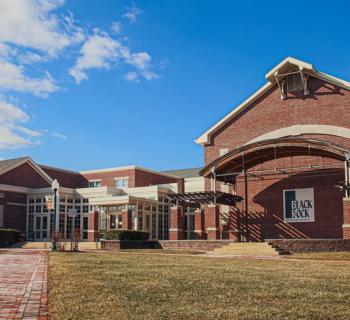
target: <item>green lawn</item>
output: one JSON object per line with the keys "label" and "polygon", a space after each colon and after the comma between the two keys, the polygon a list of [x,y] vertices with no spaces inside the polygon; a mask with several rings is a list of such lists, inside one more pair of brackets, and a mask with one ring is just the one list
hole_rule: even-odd
{"label": "green lawn", "polygon": [[49,309],[53,319],[211,319],[349,319],[350,311],[350,263],[345,261],[263,260],[217,259],[213,258],[129,253],[52,253],[49,257]]}

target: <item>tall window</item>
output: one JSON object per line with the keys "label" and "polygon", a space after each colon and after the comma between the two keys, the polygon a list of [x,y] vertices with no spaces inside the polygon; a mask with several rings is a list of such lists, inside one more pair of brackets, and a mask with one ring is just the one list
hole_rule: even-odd
{"label": "tall window", "polygon": [[127,177],[125,178],[116,178],[115,181],[115,188],[121,188],[123,189],[128,188],[129,182],[129,178]]}
{"label": "tall window", "polygon": [[101,185],[101,180],[93,180],[89,181],[89,187],[100,187]]}

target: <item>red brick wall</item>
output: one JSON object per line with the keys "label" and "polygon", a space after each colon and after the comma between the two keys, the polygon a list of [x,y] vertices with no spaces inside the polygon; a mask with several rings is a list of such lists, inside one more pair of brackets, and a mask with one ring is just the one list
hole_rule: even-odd
{"label": "red brick wall", "polygon": [[114,187],[114,179],[120,177],[129,177],[129,187],[139,187],[159,184],[172,183],[176,182],[176,178],[172,178],[168,177],[162,175],[141,170],[137,169],[130,169],[126,170],[119,170],[106,172],[94,173],[88,173],[83,175],[86,180],[90,180],[101,179],[102,186],[107,186]]}
{"label": "red brick wall", "polygon": [[[350,114],[349,110],[350,100],[350,92],[348,91],[314,78],[309,79],[310,94],[307,98],[302,95],[292,96],[285,100],[281,100],[279,90],[276,86],[263,96],[253,103],[250,107],[230,121],[222,128],[213,134],[211,138],[211,145],[205,147],[205,163],[207,164],[218,157],[220,148],[227,148],[230,150],[247,142],[261,135],[283,127],[287,127],[298,124],[316,124],[331,125],[350,128]],[[322,136],[323,139],[331,140],[336,139],[333,137]]]}
{"label": "red brick wall", "polygon": [[23,231],[23,233],[26,229],[26,206],[21,206],[13,205],[10,203],[26,204],[26,194],[13,192],[1,191],[0,192],[4,197],[0,199],[0,205],[4,205],[4,228],[11,228]]}
{"label": "red brick wall", "polygon": [[53,179],[57,179],[62,187],[72,188],[87,187],[88,187],[88,182],[83,176],[78,173],[69,172],[43,166],[42,169]]}
{"label": "red brick wall", "polygon": [[6,184],[14,186],[19,186],[33,188],[39,188],[50,187],[49,183],[32,168],[29,164],[26,163],[20,166],[19,166],[14,169],[7,172],[0,176],[0,184]]}
{"label": "red brick wall", "polygon": [[[344,180],[344,171],[341,169],[325,174],[312,173],[308,175],[304,174],[266,176],[249,179],[248,197],[250,234],[252,240],[260,240],[268,238],[342,238],[343,210],[342,193],[333,186]],[[284,127],[301,124],[322,124],[350,128],[350,92],[314,78],[309,79],[310,96],[306,97],[299,93],[294,96],[289,96],[287,100],[282,100],[277,86],[272,89],[243,112],[238,115],[222,128],[213,134],[210,145],[205,146],[205,163],[208,164],[219,156],[219,149],[224,148],[231,150],[246,143],[259,136]],[[293,223],[284,223],[283,218],[283,189],[305,188],[314,187],[315,207],[315,222]],[[311,164],[342,166],[342,162],[326,158],[301,156],[299,157],[288,157],[263,163],[253,168],[253,170],[264,170],[276,167],[283,168],[313,165]],[[350,140],[339,137],[313,134],[304,136],[329,141],[350,148]],[[237,186],[237,193],[244,196],[244,187],[242,177],[240,177]],[[206,189],[210,189],[210,181],[206,178]],[[237,207],[244,210],[244,201]],[[241,222],[245,220],[243,214]]]}

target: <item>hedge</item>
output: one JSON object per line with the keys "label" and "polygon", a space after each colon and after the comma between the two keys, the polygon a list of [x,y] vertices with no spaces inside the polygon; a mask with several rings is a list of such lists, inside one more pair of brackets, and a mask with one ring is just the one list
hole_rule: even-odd
{"label": "hedge", "polygon": [[0,228],[0,245],[6,245],[14,243],[19,241],[21,237],[21,232],[17,230],[13,229],[4,229]]}
{"label": "hedge", "polygon": [[138,241],[144,241],[149,239],[149,233],[144,231],[132,230],[109,230],[111,231],[107,231],[105,236],[105,240],[119,240]]}

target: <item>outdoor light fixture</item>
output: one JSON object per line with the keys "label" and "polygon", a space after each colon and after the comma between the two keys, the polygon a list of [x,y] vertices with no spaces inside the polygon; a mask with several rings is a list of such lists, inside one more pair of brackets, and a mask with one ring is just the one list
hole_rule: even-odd
{"label": "outdoor light fixture", "polygon": [[54,179],[52,183],[51,187],[54,193],[54,209],[53,216],[54,214],[53,224],[53,228],[52,247],[52,251],[56,251],[57,250],[56,235],[56,219],[57,201],[57,197],[59,186],[59,182],[56,180],[58,179]]}

